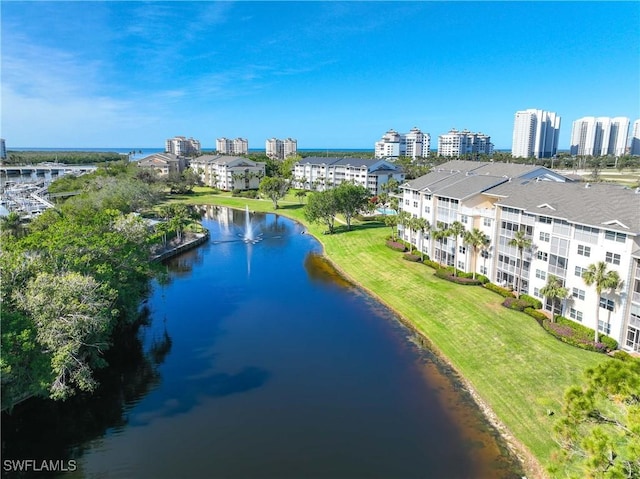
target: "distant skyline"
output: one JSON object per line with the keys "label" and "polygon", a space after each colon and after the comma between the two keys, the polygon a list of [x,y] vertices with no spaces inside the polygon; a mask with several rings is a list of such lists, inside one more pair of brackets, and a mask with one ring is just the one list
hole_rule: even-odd
{"label": "distant skyline", "polygon": [[0,3],[2,60],[1,138],[11,147],[163,148],[165,139],[180,135],[199,139],[204,148],[214,146],[216,138],[248,138],[250,150],[263,149],[267,138],[297,138],[299,149],[372,148],[389,128],[405,133],[415,126],[430,134],[433,149],[439,136],[454,128],[489,134],[496,149],[511,149],[515,112],[532,108],[556,112],[561,118],[559,149],[569,150],[572,122],[586,116],[628,117],[632,124],[640,115],[640,2],[244,2],[57,2],[4,0]]}

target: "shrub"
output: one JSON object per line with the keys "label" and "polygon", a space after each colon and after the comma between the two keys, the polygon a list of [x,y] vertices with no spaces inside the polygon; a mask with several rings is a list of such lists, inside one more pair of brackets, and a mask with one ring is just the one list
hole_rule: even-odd
{"label": "shrub", "polygon": [[497,293],[506,298],[515,298],[515,296],[512,291],[489,282],[483,285],[483,286],[488,289],[492,291]]}
{"label": "shrub", "polygon": [[524,309],[525,313],[530,316],[537,320],[540,325],[543,321],[548,320],[547,316],[542,312],[535,309],[531,307],[528,307]]}
{"label": "shrub", "polygon": [[436,270],[441,269],[441,266],[435,261],[430,260],[428,257],[422,262],[426,265]]}
{"label": "shrub", "polygon": [[587,350],[604,353],[617,348],[618,344],[614,339],[600,334],[600,342],[594,343],[593,339],[594,335],[594,330],[585,326],[570,320],[561,316],[556,316],[556,323],[552,323],[548,321],[543,322],[543,326],[547,331],[558,339],[562,341]]}
{"label": "shrub", "polygon": [[258,197],[258,191],[256,190],[244,190],[234,189],[232,192],[232,196],[235,197],[242,197],[254,199]]}
{"label": "shrub", "polygon": [[453,275],[452,271],[444,268],[438,268],[434,274],[438,277],[458,284],[465,285],[479,285],[482,283],[478,280],[475,280],[471,278],[457,277]]}
{"label": "shrub", "polygon": [[527,302],[520,299],[515,298],[511,297],[506,297],[502,304],[502,305],[510,309],[520,311],[524,311],[528,306]]}
{"label": "shrub", "polygon": [[387,246],[392,249],[396,251],[402,252],[406,251],[405,245],[401,243],[396,241],[388,240],[386,243]]}
{"label": "shrub", "polygon": [[523,294],[518,298],[524,301],[530,306],[535,309],[542,309],[542,302],[536,298],[525,294]]}
{"label": "shrub", "polygon": [[407,253],[403,255],[403,259],[413,262],[419,262],[421,257],[412,253]]}

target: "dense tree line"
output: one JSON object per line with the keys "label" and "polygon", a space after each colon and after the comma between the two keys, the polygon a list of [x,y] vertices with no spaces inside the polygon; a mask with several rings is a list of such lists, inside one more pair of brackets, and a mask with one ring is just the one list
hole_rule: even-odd
{"label": "dense tree line", "polygon": [[127,156],[116,152],[93,152],[71,151],[15,151],[9,150],[6,158],[3,163],[9,165],[32,165],[47,162],[53,162],[74,165],[98,164],[107,162],[120,161]]}
{"label": "dense tree line", "polygon": [[149,281],[159,270],[150,260],[152,249],[170,234],[180,235],[189,219],[187,213],[174,208],[165,208],[162,212],[166,228],[153,229],[139,213],[150,209],[161,199],[166,185],[149,184],[136,178],[126,163],[120,168],[106,168],[80,179],[65,179],[65,188],[80,188],[82,193],[47,211],[26,226],[7,217],[2,222],[2,248],[0,258],[2,325],[1,338],[2,408],[8,407],[33,394],[62,400],[80,391],[93,391],[97,386],[94,371],[105,366],[104,353],[110,346],[113,333],[128,327],[138,316],[140,301],[148,291]]}

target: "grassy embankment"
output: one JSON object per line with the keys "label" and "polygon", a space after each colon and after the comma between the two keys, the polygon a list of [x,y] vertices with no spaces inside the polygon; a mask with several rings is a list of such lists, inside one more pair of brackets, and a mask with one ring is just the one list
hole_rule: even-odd
{"label": "grassy embankment", "polygon": [[[359,224],[353,231],[327,235],[322,234],[325,228],[317,225],[308,225],[309,231],[323,243],[327,257],[351,279],[376,296],[406,320],[410,321],[454,367],[479,397],[508,429],[505,435],[512,434],[518,442],[524,445],[543,467],[547,466],[556,444],[551,436],[556,415],[549,415],[548,411],[560,412],[563,393],[568,386],[579,381],[583,370],[606,360],[605,356],[571,347],[551,337],[530,316],[501,307],[502,297],[480,287],[462,286],[436,278],[432,269],[421,264],[404,261],[401,254],[385,247],[385,239],[390,233],[390,228],[377,224]],[[234,198],[227,194],[210,194],[208,189],[197,189],[195,195],[177,200],[197,204],[216,204],[238,208],[248,205],[251,210],[273,212],[271,201]],[[302,206],[290,195],[276,212],[304,222]],[[535,463],[528,463],[529,474],[536,476]]]}

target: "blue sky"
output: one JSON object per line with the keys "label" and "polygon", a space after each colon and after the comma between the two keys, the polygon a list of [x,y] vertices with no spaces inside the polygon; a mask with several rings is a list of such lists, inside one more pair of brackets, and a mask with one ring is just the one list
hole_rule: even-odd
{"label": "blue sky", "polygon": [[583,116],[628,116],[632,122],[640,117],[640,2],[181,2],[21,2],[1,1],[2,133],[9,147],[164,147],[164,139],[177,135],[194,136],[206,147],[214,147],[216,137],[248,137],[250,148],[263,148],[266,138],[297,138],[299,148],[371,148],[390,127],[404,133],[415,126],[430,134],[435,149],[438,136],[453,127],[487,133],[497,148],[510,149],[515,111],[534,107],[556,112],[562,117],[560,148],[568,148],[572,122]]}

